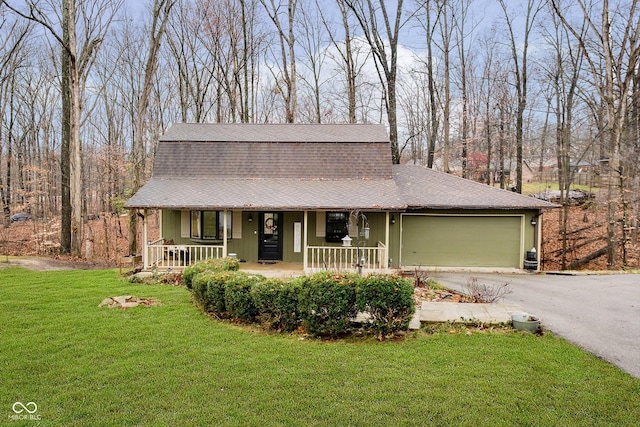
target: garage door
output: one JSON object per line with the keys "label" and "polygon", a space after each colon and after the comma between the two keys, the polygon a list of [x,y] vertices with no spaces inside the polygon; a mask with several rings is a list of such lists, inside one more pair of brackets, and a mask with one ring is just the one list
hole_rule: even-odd
{"label": "garage door", "polygon": [[407,266],[483,267],[508,267],[519,268],[521,260],[521,216],[446,216],[402,215],[402,265]]}

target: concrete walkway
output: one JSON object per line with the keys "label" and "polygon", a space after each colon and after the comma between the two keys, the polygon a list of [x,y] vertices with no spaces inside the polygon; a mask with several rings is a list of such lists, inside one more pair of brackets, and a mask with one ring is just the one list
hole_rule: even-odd
{"label": "concrete walkway", "polygon": [[490,304],[466,303],[440,302],[422,302],[421,308],[417,310],[410,324],[410,329],[419,329],[422,322],[442,322],[467,323],[479,323],[493,325],[510,323],[512,314],[524,312],[518,304],[498,304],[494,303]]}

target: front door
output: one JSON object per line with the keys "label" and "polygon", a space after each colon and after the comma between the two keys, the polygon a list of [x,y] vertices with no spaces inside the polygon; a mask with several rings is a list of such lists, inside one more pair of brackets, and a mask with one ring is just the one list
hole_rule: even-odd
{"label": "front door", "polygon": [[259,216],[260,225],[259,242],[259,260],[282,260],[282,220],[283,214],[278,212],[261,212]]}

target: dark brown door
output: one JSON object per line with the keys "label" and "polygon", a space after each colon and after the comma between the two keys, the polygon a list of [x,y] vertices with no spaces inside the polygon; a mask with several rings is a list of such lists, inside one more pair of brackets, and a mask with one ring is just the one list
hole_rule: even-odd
{"label": "dark brown door", "polygon": [[259,260],[282,260],[282,220],[283,214],[279,212],[261,212],[259,215],[260,226],[259,239]]}

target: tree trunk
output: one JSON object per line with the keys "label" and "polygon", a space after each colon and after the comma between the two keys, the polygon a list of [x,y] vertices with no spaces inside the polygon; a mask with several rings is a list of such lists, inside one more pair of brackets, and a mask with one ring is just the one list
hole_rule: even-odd
{"label": "tree trunk", "polygon": [[63,4],[63,45],[61,51],[61,83],[62,101],[61,134],[61,152],[60,159],[61,181],[61,223],[60,250],[62,254],[71,254],[71,220],[72,216],[70,182],[71,182],[70,159],[70,136],[71,132],[70,113],[71,108],[70,91],[70,64],[69,53],[66,48],[69,42],[69,29],[67,24],[69,19],[69,9],[66,0]]}
{"label": "tree trunk", "polygon": [[71,213],[71,253],[76,256],[81,256],[82,248],[83,223],[82,218],[82,171],[80,129],[81,106],[80,97],[80,85],[78,67],[76,31],[76,5],[75,0],[65,0],[68,8],[68,17],[67,26],[69,34],[68,45],[69,57],[69,86],[70,104],[69,115],[70,131],[69,135],[70,173]]}
{"label": "tree trunk", "polygon": [[[143,85],[137,107],[137,119],[135,123],[135,132],[132,150],[133,166],[132,189],[134,193],[141,187],[145,170],[145,154],[144,140],[147,111],[157,63],[158,54],[168,18],[176,0],[155,0],[150,35],[147,57],[147,61],[145,67]],[[132,209],[129,213],[129,254],[134,255],[138,253],[138,228],[137,211]]]}

